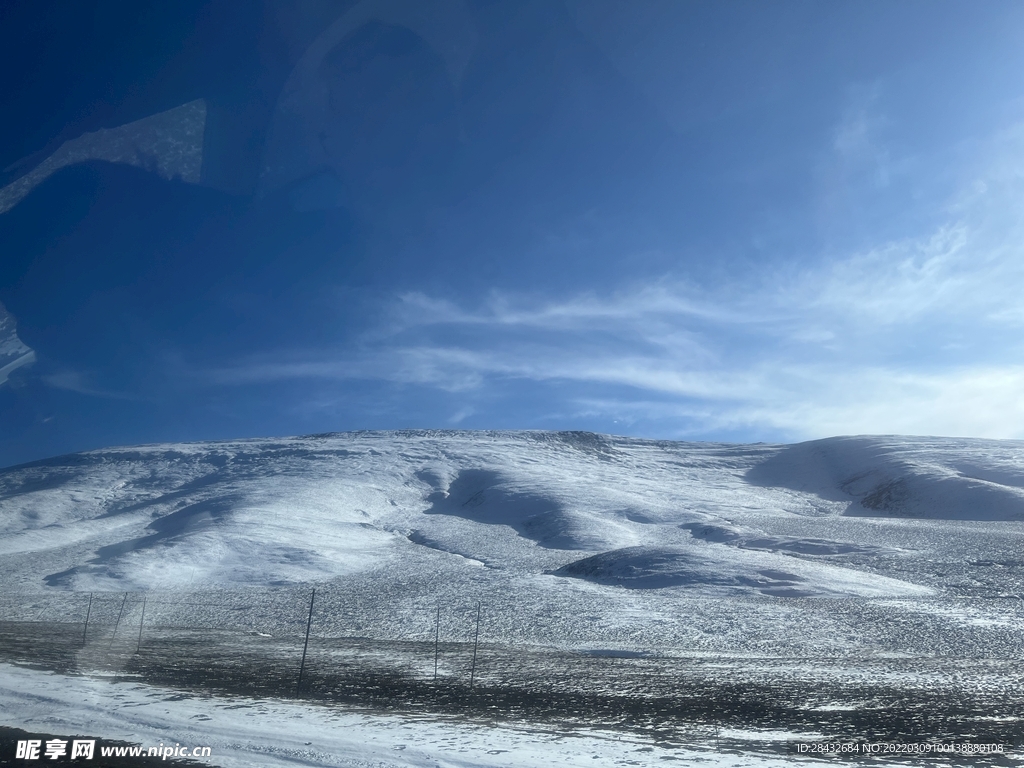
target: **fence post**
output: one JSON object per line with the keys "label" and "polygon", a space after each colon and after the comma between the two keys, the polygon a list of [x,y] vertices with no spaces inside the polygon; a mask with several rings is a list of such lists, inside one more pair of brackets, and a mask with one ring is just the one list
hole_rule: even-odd
{"label": "fence post", "polygon": [[439,631],[440,609],[440,604],[437,608],[435,628],[435,644],[434,667],[433,680],[436,684],[438,667],[439,645]]}
{"label": "fence post", "polygon": [[91,605],[93,598],[93,593],[90,592],[86,618],[85,619],[83,631],[83,640],[82,642],[83,648],[86,644],[87,631],[91,612]]}
{"label": "fence post", "polygon": [[315,587],[312,591],[309,610],[305,640],[299,674],[296,689],[296,696],[299,695],[307,652],[310,631],[313,612],[313,608],[315,597]]}
{"label": "fence post", "polygon": [[128,597],[129,592],[126,592],[118,615],[110,642],[108,645],[108,650],[111,648],[121,619],[123,614],[124,610]]}
{"label": "fence post", "polygon": [[138,638],[137,649],[136,653],[138,654],[141,647],[141,643],[143,627],[144,618],[146,606],[146,597],[145,594],[143,600],[142,613],[140,619],[139,633]]}
{"label": "fence post", "polygon": [[478,601],[478,605],[476,621],[476,629],[474,643],[473,655],[471,669],[471,676],[470,687],[473,689],[475,677],[475,669],[477,658],[477,652],[479,635],[480,617],[481,605]]}

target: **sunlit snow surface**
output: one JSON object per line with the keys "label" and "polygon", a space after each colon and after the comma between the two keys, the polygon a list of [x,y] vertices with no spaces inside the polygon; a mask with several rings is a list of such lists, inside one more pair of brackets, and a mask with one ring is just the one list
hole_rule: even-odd
{"label": "sunlit snow surface", "polygon": [[[263,637],[302,635],[309,587],[319,590],[314,636],[431,641],[438,606],[442,607],[440,630],[448,640],[471,641],[475,606],[482,605],[481,641],[506,647],[553,647],[586,653],[735,660],[770,681],[900,678],[908,669],[886,659],[1016,659],[1024,646],[1024,555],[1024,446],[1022,442],[892,437],[836,438],[791,446],[684,443],[608,437],[584,433],[504,432],[367,432],[256,440],[115,448],[62,457],[0,471],[0,611],[6,620],[82,621],[85,593],[96,594],[96,612],[111,614],[124,591],[134,594],[124,620],[140,625],[138,596],[149,595],[146,625],[236,627]],[[917,686],[947,674],[936,661],[909,675]],[[969,685],[1000,685],[1000,670],[984,668]],[[826,656],[836,662],[826,669],[799,661]]]}
{"label": "sunlit snow surface", "polygon": [[[993,598],[998,616],[1020,609],[1024,499],[1024,443],[932,438],[836,438],[791,446],[684,443],[608,437],[587,433],[501,432],[371,432],[241,441],[114,448],[61,457],[0,471],[0,588],[4,595],[60,591],[168,591],[321,584],[354,596],[369,610],[378,594],[382,608],[430,621],[432,606],[484,603],[495,638],[555,643],[586,639],[667,646],[758,644],[767,639],[760,631],[790,612],[806,613],[807,598],[911,601],[912,606],[972,597]],[[708,627],[677,621],[711,598],[721,607]],[[819,643],[818,636],[775,630],[770,642]],[[843,644],[850,631],[828,633],[828,643]],[[734,611],[745,617],[742,627],[726,616]]]}
{"label": "sunlit snow surface", "polygon": [[[711,738],[701,747],[682,747],[597,729],[564,730],[537,725],[472,724],[455,720],[373,714],[307,706],[280,700],[219,699],[199,696],[182,696],[175,691],[130,683],[107,684],[84,678],[68,678],[0,664],[0,698],[18,710],[23,724],[42,729],[56,722],[75,733],[96,734],[148,747],[171,743],[211,747],[212,762],[225,768],[316,766],[344,768],[533,768],[661,764],[668,759],[711,768],[782,768],[795,762],[791,759],[747,754],[737,748],[717,750]],[[812,768],[830,763],[803,759],[798,763]],[[765,737],[757,733],[741,735],[751,738]]]}

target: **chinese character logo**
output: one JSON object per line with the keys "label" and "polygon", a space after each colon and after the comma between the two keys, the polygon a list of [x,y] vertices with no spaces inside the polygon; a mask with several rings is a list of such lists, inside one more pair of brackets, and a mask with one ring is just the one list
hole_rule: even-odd
{"label": "chinese character logo", "polygon": [[[41,755],[43,744],[42,740],[17,740],[16,759],[25,760],[38,760],[44,758],[55,760],[68,754],[68,740],[54,738],[45,742],[45,752]],[[71,744],[70,759],[83,758],[90,761],[94,758],[95,740],[74,740]]]}
{"label": "chinese character logo", "polygon": [[20,740],[17,742],[16,759],[35,760],[39,759],[40,755],[41,740]]}
{"label": "chinese character logo", "polygon": [[72,744],[72,749],[71,758],[77,758],[81,757],[90,760],[94,758],[95,740],[75,740]]}
{"label": "chinese character logo", "polygon": [[45,757],[54,760],[66,754],[67,746],[68,742],[66,740],[56,739],[46,740],[46,746]]}

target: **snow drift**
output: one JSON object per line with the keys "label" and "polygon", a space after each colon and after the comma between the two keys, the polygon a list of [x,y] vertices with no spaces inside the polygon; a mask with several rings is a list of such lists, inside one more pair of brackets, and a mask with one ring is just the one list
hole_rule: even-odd
{"label": "snow drift", "polygon": [[747,471],[746,480],[759,485],[783,487],[848,504],[844,514],[894,517],[973,520],[1024,520],[1024,442],[910,437],[837,437],[789,446]]}

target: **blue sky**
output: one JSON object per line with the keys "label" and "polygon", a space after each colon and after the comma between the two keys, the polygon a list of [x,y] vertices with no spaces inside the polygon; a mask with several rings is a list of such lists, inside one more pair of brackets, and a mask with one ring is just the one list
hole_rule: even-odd
{"label": "blue sky", "polygon": [[[113,128],[200,98],[210,107],[204,151],[204,184],[191,184],[123,164],[93,161],[61,169],[0,218],[0,298],[36,358],[0,386],[0,463],[111,444],[379,428],[579,429],[677,439],[793,441],[837,434],[892,433],[1024,438],[1024,303],[1024,5],[1007,2],[464,2],[393,2],[283,3],[266,10],[247,3],[183,4],[121,17],[112,5],[83,5],[67,20],[19,3],[4,21],[5,49],[21,73],[3,97],[18,118],[4,127],[4,166],[99,128]],[[96,32],[84,43],[74,32],[85,24]]]}

